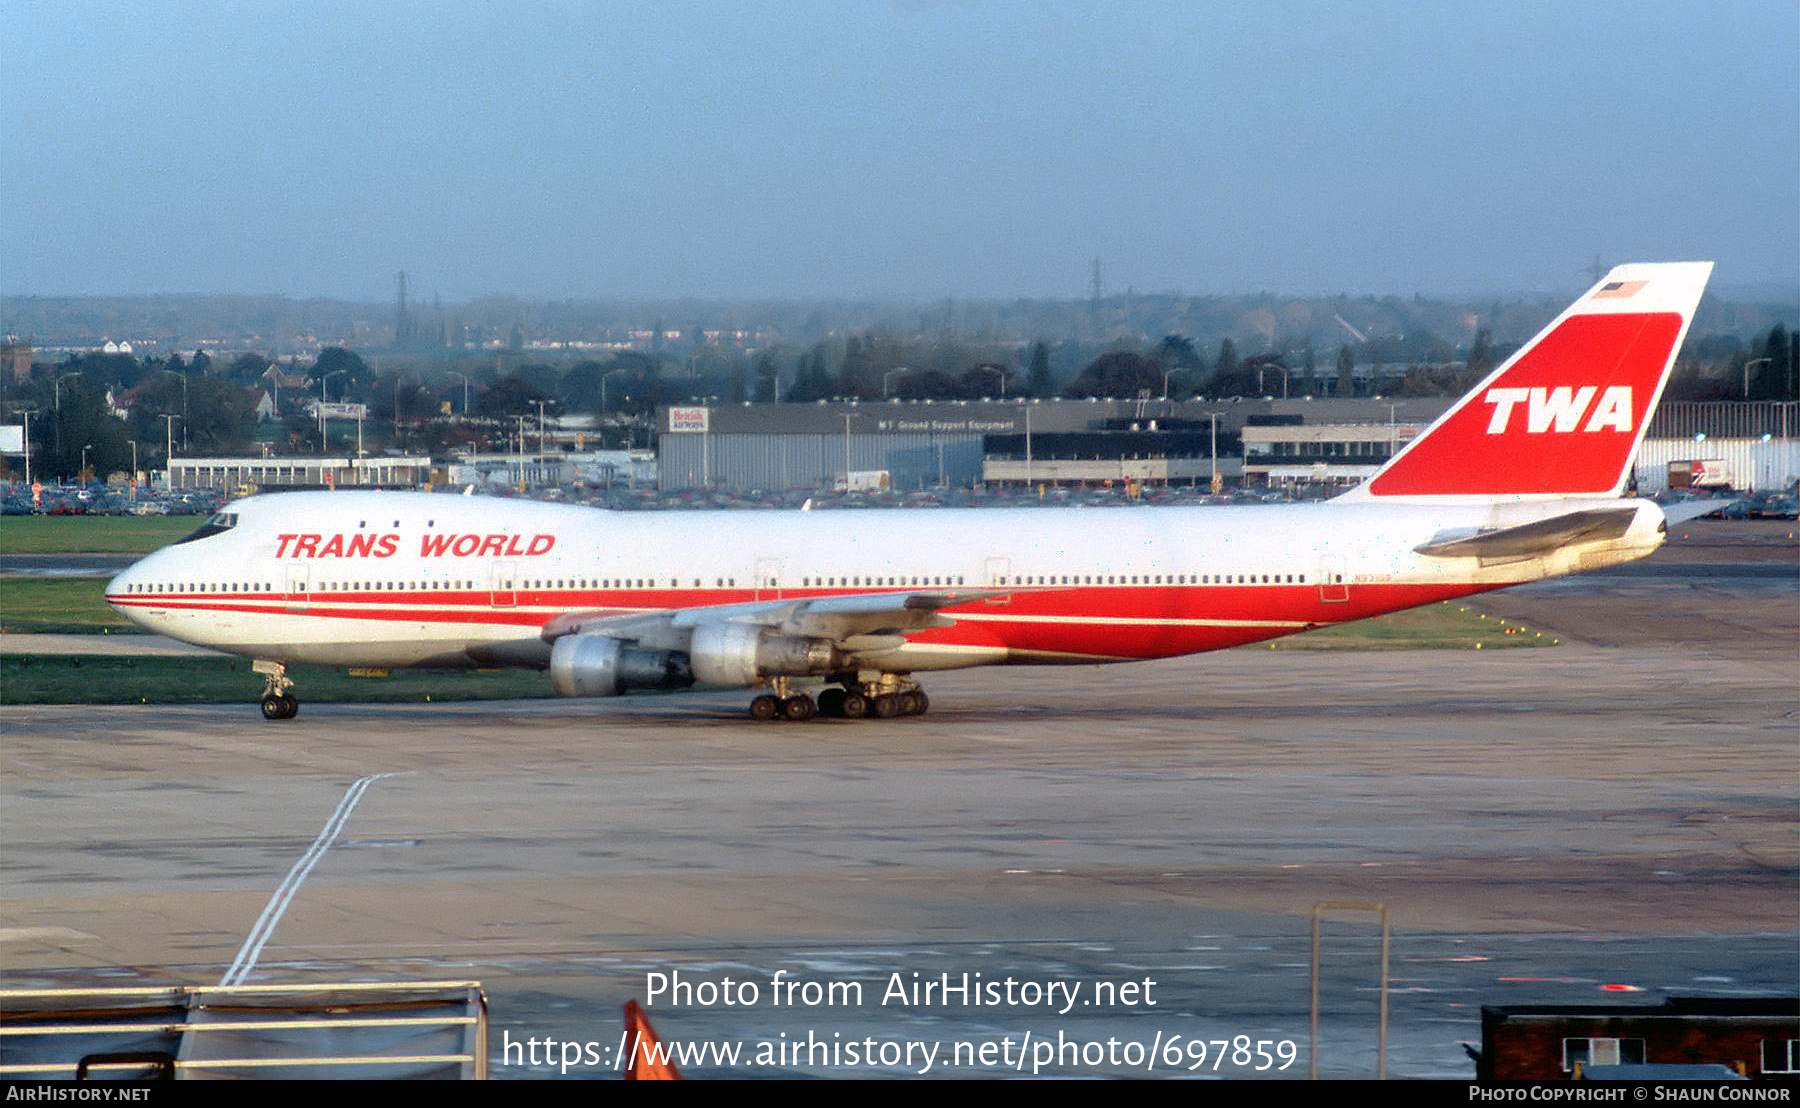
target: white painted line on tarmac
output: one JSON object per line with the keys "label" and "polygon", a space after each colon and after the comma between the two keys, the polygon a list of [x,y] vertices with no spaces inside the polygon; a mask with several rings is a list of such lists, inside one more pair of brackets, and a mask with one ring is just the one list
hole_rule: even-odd
{"label": "white painted line on tarmac", "polygon": [[351,785],[313,843],[291,869],[277,888],[220,982],[221,986],[240,985],[254,968],[264,946],[273,933],[283,913],[308,875],[334,842],[357,804],[373,782],[397,774],[385,773],[362,777]]}

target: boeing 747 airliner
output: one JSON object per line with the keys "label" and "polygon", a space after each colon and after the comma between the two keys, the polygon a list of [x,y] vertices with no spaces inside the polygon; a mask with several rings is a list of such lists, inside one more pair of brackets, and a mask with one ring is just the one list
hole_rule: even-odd
{"label": "boeing 747 airliner", "polygon": [[140,561],[110,583],[107,600],[145,629],[252,659],[267,681],[262,707],[268,719],[292,718],[299,707],[284,667],[297,662],[362,667],[523,665],[544,668],[562,695],[599,696],[702,685],[766,689],[750,703],[755,718],[897,716],[926,710],[917,673],[970,666],[1120,662],[1212,651],[1644,556],[1663,542],[1667,523],[1655,503],[1622,497],[1633,459],[1710,274],[1711,263],[1634,264],[1616,268],[1357,489],[1320,504],[1090,510],[1031,508],[745,513],[628,513],[535,502],[400,492],[302,492],[254,496],[229,505],[188,538]]}

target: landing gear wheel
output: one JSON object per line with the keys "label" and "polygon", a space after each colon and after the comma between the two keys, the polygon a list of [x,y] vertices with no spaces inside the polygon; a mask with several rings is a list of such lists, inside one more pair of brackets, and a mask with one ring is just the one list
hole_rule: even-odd
{"label": "landing gear wheel", "polygon": [[889,719],[901,714],[900,698],[897,694],[884,693],[876,696],[873,701],[873,714],[878,718]]}
{"label": "landing gear wheel", "polygon": [[913,715],[920,714],[925,710],[926,700],[922,692],[909,690],[897,694],[900,714],[905,715]]}
{"label": "landing gear wheel", "polygon": [[869,714],[869,700],[863,693],[856,691],[845,691],[841,706],[841,714],[846,718],[863,718]]}
{"label": "landing gear wheel", "polygon": [[834,687],[825,689],[820,692],[817,701],[818,713],[823,716],[832,717],[840,717],[845,715],[844,706],[847,694],[846,690]]}
{"label": "landing gear wheel", "polygon": [[770,694],[763,694],[754,698],[750,705],[750,714],[753,719],[759,721],[770,721],[778,718],[781,714],[782,705],[780,699]]}
{"label": "landing gear wheel", "polygon": [[805,694],[797,694],[780,701],[780,710],[783,717],[791,721],[802,721],[814,717],[819,710],[811,697]]}
{"label": "landing gear wheel", "polygon": [[298,714],[298,700],[288,691],[294,683],[286,677],[284,664],[256,658],[252,665],[253,671],[263,675],[266,679],[265,694],[261,702],[262,711],[266,719],[273,720],[291,719]]}

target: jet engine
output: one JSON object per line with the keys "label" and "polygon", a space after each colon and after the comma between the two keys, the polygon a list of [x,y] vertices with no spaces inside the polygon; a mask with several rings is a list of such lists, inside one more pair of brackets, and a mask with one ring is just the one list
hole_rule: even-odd
{"label": "jet engine", "polygon": [[695,678],[686,656],[678,652],[640,649],[618,639],[594,635],[568,635],[556,640],[551,648],[550,669],[553,684],[559,694],[566,696],[617,696],[630,689],[676,690],[691,686]]}
{"label": "jet engine", "polygon": [[772,634],[752,623],[704,623],[694,629],[690,643],[689,656],[694,676],[701,684],[744,687],[754,685],[766,676],[799,676],[828,673],[845,667],[849,658],[829,640]]}
{"label": "jet engine", "polygon": [[692,630],[687,651],[647,648],[604,635],[572,634],[557,638],[551,647],[550,672],[555,689],[564,696],[616,696],[632,689],[673,690],[696,684],[736,687],[754,686],[769,676],[800,676],[831,673],[850,667],[849,656],[829,640],[774,634],[755,624],[717,622],[701,624]]}

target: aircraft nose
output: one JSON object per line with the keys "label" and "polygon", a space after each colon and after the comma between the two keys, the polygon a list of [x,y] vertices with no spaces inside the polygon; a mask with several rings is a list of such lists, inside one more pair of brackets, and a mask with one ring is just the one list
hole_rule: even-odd
{"label": "aircraft nose", "polygon": [[135,572],[136,562],[111,578],[106,587],[104,594],[107,601],[117,607],[117,598],[128,594],[137,583],[139,578]]}
{"label": "aircraft nose", "polygon": [[151,555],[134,563],[113,577],[106,586],[104,597],[108,604],[122,615],[136,623],[143,624],[142,620],[131,605],[132,599],[139,594],[150,576],[145,567],[156,555]]}

